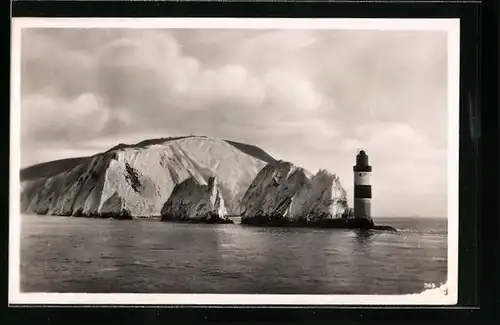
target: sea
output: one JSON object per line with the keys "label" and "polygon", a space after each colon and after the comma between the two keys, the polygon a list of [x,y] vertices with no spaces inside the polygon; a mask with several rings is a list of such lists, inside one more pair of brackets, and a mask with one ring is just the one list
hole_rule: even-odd
{"label": "sea", "polygon": [[238,224],[215,225],[171,223],[154,220],[123,220],[27,215],[21,215],[21,257],[20,275],[22,292],[95,293],[201,293],[224,294],[409,294],[426,291],[430,284],[437,286],[445,283],[447,278],[447,222],[445,218],[375,218],[376,224],[390,225],[399,229],[399,233],[334,229],[255,227]]}

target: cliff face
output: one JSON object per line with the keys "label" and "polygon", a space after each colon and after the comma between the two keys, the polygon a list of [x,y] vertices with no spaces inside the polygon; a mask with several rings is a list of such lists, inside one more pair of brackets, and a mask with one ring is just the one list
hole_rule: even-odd
{"label": "cliff face", "polygon": [[21,206],[23,213],[29,213],[59,215],[108,216],[116,215],[124,218],[146,216],[158,216],[176,186],[187,180],[199,184],[206,184],[211,177],[217,178],[217,188],[229,214],[239,214],[240,202],[248,187],[262,168],[268,163],[269,157],[256,147],[233,143],[222,140],[195,136],[175,139],[170,141],[158,140],[132,146],[120,145],[104,153],[58,164],[53,173],[50,172],[50,163],[43,164],[43,173],[37,178],[36,167],[21,172],[22,185]]}
{"label": "cliff face", "polygon": [[346,192],[337,176],[323,170],[314,175],[304,169],[299,168],[288,162],[281,162],[275,163],[270,163],[259,172],[242,199],[242,223],[252,223],[252,219],[259,219],[259,223],[264,220],[278,220],[291,223],[301,223],[316,222],[326,219],[342,217],[347,207]]}
{"label": "cliff face", "polygon": [[160,217],[164,220],[196,222],[229,222],[229,215],[241,215],[243,224],[265,224],[270,220],[278,220],[277,224],[317,225],[346,227],[339,218],[349,215],[345,191],[337,176],[322,169],[315,175],[288,162],[276,161],[258,147],[224,140],[191,136],[168,139],[147,140],[134,145],[119,145],[95,156],[61,160],[37,165],[21,171],[22,188],[21,199],[22,213],[103,217],[130,219],[141,217]]}
{"label": "cliff face", "polygon": [[230,222],[221,192],[216,177],[209,177],[207,182],[201,182],[194,178],[189,178],[177,185],[175,187],[171,195],[161,210],[162,221],[180,221],[203,222],[216,222],[225,221]]}
{"label": "cliff face", "polygon": [[94,215],[99,212],[102,204],[115,193],[108,194],[103,201],[103,189],[105,185],[105,181],[106,170],[114,158],[112,154],[104,154],[90,158],[86,163],[80,164],[71,169],[49,177],[43,177],[25,181],[22,182],[21,205],[21,212],[28,213],[70,216],[71,215]]}

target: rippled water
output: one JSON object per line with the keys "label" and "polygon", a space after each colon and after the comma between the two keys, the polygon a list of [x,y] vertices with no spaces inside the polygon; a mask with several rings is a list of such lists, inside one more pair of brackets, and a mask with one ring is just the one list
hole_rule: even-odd
{"label": "rippled water", "polygon": [[22,216],[21,253],[21,291],[26,292],[152,293],[269,293],[306,294],[403,294],[423,291],[426,283],[442,283],[446,282],[447,250],[446,219],[376,219],[377,223],[391,225],[401,229],[401,233],[377,232],[363,233],[351,230],[332,229],[260,228],[238,225],[209,225],[166,223],[157,221],[137,220],[126,221],[45,216]]}

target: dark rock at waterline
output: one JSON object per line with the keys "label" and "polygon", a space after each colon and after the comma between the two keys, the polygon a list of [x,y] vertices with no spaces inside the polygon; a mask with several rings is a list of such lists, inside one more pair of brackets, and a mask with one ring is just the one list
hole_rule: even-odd
{"label": "dark rock at waterline", "polygon": [[268,216],[264,215],[260,215],[250,218],[242,219],[241,223],[245,225],[260,226],[284,226],[307,227],[336,228],[356,228],[369,229],[373,228],[373,224],[369,220],[365,219],[361,220],[340,218],[328,219],[323,219],[309,220],[305,218],[291,219],[278,215],[274,215]]}
{"label": "dark rock at waterline", "polygon": [[399,231],[395,228],[391,226],[385,225],[376,225],[372,228],[375,230],[386,231],[397,232]]}
{"label": "dark rock at waterline", "polygon": [[119,212],[108,212],[93,214],[89,214],[83,213],[79,210],[78,210],[71,216],[75,217],[86,218],[92,218],[107,219],[112,218],[110,219],[125,220],[132,220],[134,219],[131,214],[127,210],[123,210]]}
{"label": "dark rock at waterline", "polygon": [[335,228],[356,229],[373,229],[374,225],[370,219],[357,219],[337,218],[335,219],[327,219],[321,221],[321,227],[326,228]]}
{"label": "dark rock at waterline", "polygon": [[226,218],[220,218],[217,214],[211,213],[207,213],[203,215],[198,216],[198,218],[192,219],[181,219],[177,217],[171,213],[165,213],[160,220],[164,222],[188,223],[207,224],[234,224],[233,220]]}
{"label": "dark rock at waterline", "polygon": [[212,224],[234,224],[234,220],[219,218],[215,220],[209,220],[205,223]]}
{"label": "dark rock at waterline", "polygon": [[379,230],[384,231],[397,231],[396,228],[389,226],[380,226],[374,225],[372,221],[368,219],[339,218],[316,220],[309,220],[301,218],[292,220],[280,215],[274,216],[264,216],[261,215],[250,218],[242,219],[241,224],[245,225],[254,226],[281,227],[305,227],[320,228],[343,229]]}

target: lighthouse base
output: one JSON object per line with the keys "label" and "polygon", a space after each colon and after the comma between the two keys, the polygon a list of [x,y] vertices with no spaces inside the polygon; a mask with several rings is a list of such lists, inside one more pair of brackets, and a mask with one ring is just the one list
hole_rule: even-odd
{"label": "lighthouse base", "polygon": [[371,219],[363,218],[342,218],[326,219],[314,221],[308,221],[303,219],[294,221],[280,216],[257,216],[253,218],[242,219],[241,224],[249,226],[274,227],[300,227],[319,228],[342,229],[376,230],[385,231],[397,231],[397,229],[390,226],[383,226],[375,225]]}
{"label": "lighthouse base", "polygon": [[322,227],[325,228],[335,228],[356,229],[373,229],[374,227],[373,221],[371,219],[363,218],[354,218],[350,219],[336,219],[324,220]]}
{"label": "lighthouse base", "polygon": [[252,218],[242,219],[241,223],[245,225],[258,226],[277,227],[281,226],[296,227],[328,228],[351,229],[374,229],[374,225],[372,219],[360,218],[339,218],[316,220],[308,220],[304,219],[296,220],[291,220],[286,218],[273,216],[259,216]]}

